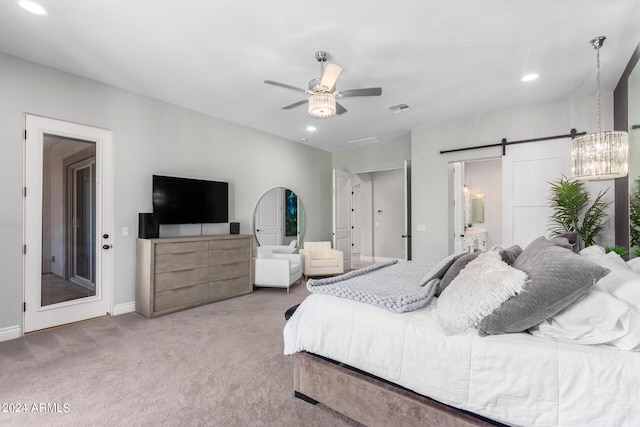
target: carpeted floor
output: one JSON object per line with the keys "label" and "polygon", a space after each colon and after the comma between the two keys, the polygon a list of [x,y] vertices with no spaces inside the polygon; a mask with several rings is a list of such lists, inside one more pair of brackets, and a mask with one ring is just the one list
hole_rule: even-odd
{"label": "carpeted floor", "polygon": [[95,426],[143,425],[272,426],[353,426],[358,424],[320,405],[312,405],[293,397],[292,358],[283,355],[282,329],[285,323],[283,314],[286,309],[302,301],[309,293],[303,284],[293,286],[290,295],[281,289],[261,288],[251,294],[149,320],[135,313],[109,317],[28,335],[22,338],[0,343],[0,425]]}

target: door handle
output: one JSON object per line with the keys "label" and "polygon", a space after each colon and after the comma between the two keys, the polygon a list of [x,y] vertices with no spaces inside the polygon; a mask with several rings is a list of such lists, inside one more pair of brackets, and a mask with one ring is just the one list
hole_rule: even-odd
{"label": "door handle", "polygon": [[108,244],[105,244],[101,247],[106,250],[107,250],[111,248],[112,246]]}

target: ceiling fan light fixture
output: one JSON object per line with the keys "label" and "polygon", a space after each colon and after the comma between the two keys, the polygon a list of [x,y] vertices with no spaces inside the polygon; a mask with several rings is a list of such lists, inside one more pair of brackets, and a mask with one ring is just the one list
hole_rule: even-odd
{"label": "ceiling fan light fixture", "polygon": [[336,114],[336,103],[334,94],[329,92],[318,92],[311,95],[308,100],[309,109],[308,110],[310,116],[317,118],[327,118],[332,116]]}

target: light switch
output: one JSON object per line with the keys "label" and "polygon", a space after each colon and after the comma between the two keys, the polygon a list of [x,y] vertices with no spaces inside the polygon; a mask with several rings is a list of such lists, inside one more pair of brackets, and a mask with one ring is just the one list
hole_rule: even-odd
{"label": "light switch", "polygon": [[122,236],[129,236],[130,232],[129,227],[122,227]]}
{"label": "light switch", "polygon": [[416,226],[416,230],[420,232],[426,232],[427,230],[426,224],[417,224]]}

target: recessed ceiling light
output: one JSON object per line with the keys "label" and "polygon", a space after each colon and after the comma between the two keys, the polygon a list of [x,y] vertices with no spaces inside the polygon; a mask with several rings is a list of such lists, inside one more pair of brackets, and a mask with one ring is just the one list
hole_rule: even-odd
{"label": "recessed ceiling light", "polygon": [[529,82],[535,80],[539,78],[539,75],[534,73],[530,73],[532,74],[528,74],[522,77],[521,80],[523,82]]}
{"label": "recessed ceiling light", "polygon": [[48,14],[47,10],[45,9],[39,4],[33,1],[29,0],[18,0],[17,2],[19,6],[20,6],[24,9],[34,14],[38,15],[43,16]]}
{"label": "recessed ceiling light", "polygon": [[315,126],[307,126],[306,130],[310,132],[313,132],[317,130]]}

